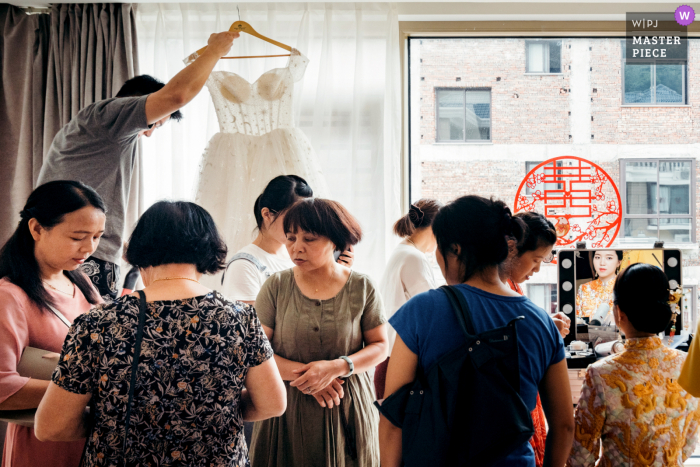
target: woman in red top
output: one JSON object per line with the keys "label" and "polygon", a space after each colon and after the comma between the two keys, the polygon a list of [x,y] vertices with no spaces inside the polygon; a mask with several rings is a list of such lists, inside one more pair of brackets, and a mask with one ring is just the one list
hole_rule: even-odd
{"label": "woman in red top", "polygon": [[[557,238],[553,224],[542,215],[534,212],[521,212],[514,216],[524,221],[527,226],[527,230],[521,243],[513,246],[511,254],[501,270],[501,277],[510,287],[514,291],[524,296],[524,293],[520,284],[530,279],[532,275],[539,271],[542,262],[550,263],[553,258],[552,250]],[[537,467],[543,466],[546,438],[546,424],[543,409],[538,395],[536,408],[531,414],[535,431],[530,441],[535,453],[535,458]],[[568,336],[570,320],[562,313],[557,313],[552,317],[562,337]]]}

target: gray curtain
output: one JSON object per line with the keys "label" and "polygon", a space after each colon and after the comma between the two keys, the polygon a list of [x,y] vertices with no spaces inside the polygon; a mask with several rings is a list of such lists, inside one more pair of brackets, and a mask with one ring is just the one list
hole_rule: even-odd
{"label": "gray curtain", "polygon": [[45,15],[27,15],[22,9],[6,4],[0,4],[0,72],[2,80],[0,86],[0,200],[0,246],[8,239],[19,221],[19,213],[34,185],[43,159],[43,126],[49,39],[49,17]]}
{"label": "gray curtain", "polygon": [[[48,151],[55,134],[84,107],[102,99],[114,97],[124,82],[138,74],[137,36],[132,4],[100,4],[54,4],[51,9],[51,45],[49,54],[44,135],[44,154]],[[139,149],[132,178],[130,198],[127,210],[128,225],[133,225],[143,209],[141,153]]]}

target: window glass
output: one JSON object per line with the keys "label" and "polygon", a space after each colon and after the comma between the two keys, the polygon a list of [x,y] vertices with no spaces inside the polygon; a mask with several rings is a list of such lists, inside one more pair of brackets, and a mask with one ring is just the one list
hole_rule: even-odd
{"label": "window glass", "polygon": [[657,168],[658,164],[655,162],[626,162],[626,188],[627,214],[657,214],[657,209],[656,205],[657,199]]}
{"label": "window glass", "polygon": [[628,238],[634,238],[641,241],[656,241],[658,238],[658,222],[656,218],[627,218],[624,222],[624,236]]}
{"label": "window glass", "polygon": [[690,179],[691,161],[661,161],[659,165],[659,210],[661,214],[690,214]]}
{"label": "window glass", "polygon": [[691,220],[690,218],[663,218],[659,220],[659,240],[662,240],[668,243],[674,243],[691,242],[692,229]]}
{"label": "window glass", "polygon": [[464,90],[437,90],[438,110],[439,119],[437,131],[439,140],[444,141],[460,141],[464,140],[464,118],[465,114],[464,105]]}
{"label": "window glass", "polygon": [[466,90],[466,140],[490,140],[490,91],[476,90]]}
{"label": "window glass", "polygon": [[545,69],[546,42],[532,42],[527,44],[529,48],[528,53],[528,64],[527,71],[533,73],[543,73],[549,71]]}
{"label": "window glass", "polygon": [[561,41],[532,41],[526,43],[527,47],[527,62],[526,71],[529,73],[561,73]]}
{"label": "window glass", "polygon": [[561,73],[561,41],[550,41],[549,44],[549,63],[550,67],[549,72],[552,73]]}
{"label": "window glass", "polygon": [[650,64],[629,64],[625,63],[624,68],[624,101],[628,104],[649,104],[653,103],[652,75],[654,67]]}
{"label": "window glass", "polygon": [[655,70],[656,74],[656,103],[675,103],[679,104],[684,103],[683,96],[683,79],[684,65],[676,64],[664,64],[658,63]]}

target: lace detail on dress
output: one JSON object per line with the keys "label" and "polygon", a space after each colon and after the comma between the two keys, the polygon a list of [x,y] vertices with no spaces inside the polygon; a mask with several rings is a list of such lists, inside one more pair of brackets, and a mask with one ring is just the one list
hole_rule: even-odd
{"label": "lace detail on dress", "polygon": [[[236,252],[252,241],[256,225],[253,213],[254,202],[270,180],[276,176],[293,174],[304,178],[312,188],[316,196],[328,196],[327,186],[312,146],[302,131],[295,127],[292,110],[294,83],[302,78],[308,62],[307,58],[294,48],[286,66],[267,71],[251,83],[236,73],[221,71],[212,72],[206,83],[211,95],[219,123],[220,132],[211,138],[203,156],[195,201],[208,210],[214,219],[230,251]],[[213,288],[220,288],[220,279],[216,277],[202,281]],[[196,52],[184,61],[191,63],[197,58]],[[221,291],[226,295],[229,291],[224,287]]]}

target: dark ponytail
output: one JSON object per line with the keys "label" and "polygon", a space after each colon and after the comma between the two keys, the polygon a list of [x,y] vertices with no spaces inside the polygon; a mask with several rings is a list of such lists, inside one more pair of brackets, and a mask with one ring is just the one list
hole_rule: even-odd
{"label": "dark ponytail", "polygon": [[417,230],[422,228],[426,228],[431,226],[439,210],[443,204],[436,200],[423,198],[410,205],[408,213],[397,221],[394,225],[394,233],[398,236],[403,237],[407,237],[411,235]]}
{"label": "dark ponytail", "polygon": [[[53,300],[42,284],[39,267],[34,254],[34,240],[29,229],[29,222],[33,217],[43,228],[51,228],[61,223],[65,215],[90,205],[106,213],[106,208],[100,196],[91,188],[77,181],[52,181],[38,187],[32,192],[20,214],[21,220],[16,230],[0,251],[0,278],[5,278],[22,289],[33,302],[42,310],[47,310],[47,305],[54,306]],[[75,271],[64,271],[65,275],[78,287],[90,304],[98,304],[100,298],[85,275],[76,269]]]}
{"label": "dark ponytail", "polygon": [[670,293],[668,278],[660,268],[644,263],[635,263],[621,271],[617,276],[613,291],[614,297],[614,304],[618,306],[621,311],[625,313],[631,323],[637,331],[657,334],[665,330],[671,320],[673,313],[668,302]]}
{"label": "dark ponytail", "polygon": [[254,206],[254,213],[258,231],[263,229],[264,222],[261,210],[266,207],[277,216],[291,207],[295,202],[301,198],[308,198],[313,197],[313,191],[304,179],[295,175],[282,175],[276,177],[270,181],[262,193],[256,200]]}
{"label": "dark ponytail", "polygon": [[438,212],[432,226],[440,252],[444,258],[453,253],[455,245],[461,247],[458,259],[461,265],[460,281],[463,282],[490,267],[498,265],[507,259],[509,251],[508,239],[512,239],[520,244],[527,230],[523,221],[513,216],[505,203],[501,201],[472,195],[461,197],[449,203]]}

